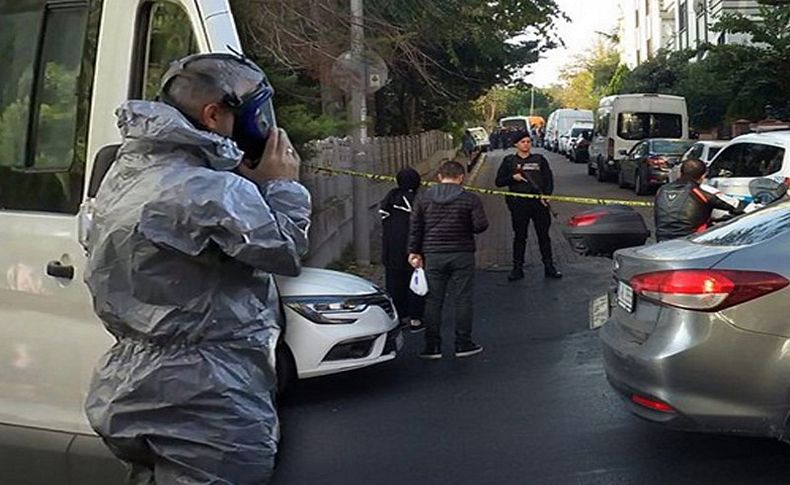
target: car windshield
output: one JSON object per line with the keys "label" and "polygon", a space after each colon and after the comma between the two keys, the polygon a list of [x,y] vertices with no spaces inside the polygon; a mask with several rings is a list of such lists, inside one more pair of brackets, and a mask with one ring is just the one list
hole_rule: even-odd
{"label": "car windshield", "polygon": [[576,138],[586,133],[591,132],[591,130],[587,128],[573,128],[571,132],[571,136],[572,138]]}
{"label": "car windshield", "polygon": [[637,113],[620,113],[618,117],[618,124],[617,129],[619,137],[628,140],[639,140],[647,138],[680,138],[682,135],[682,118],[680,114],[657,113]]}
{"label": "car windshield", "polygon": [[682,155],[691,145],[691,142],[676,141],[668,140],[656,140],[652,142],[652,152],[659,154]]}
{"label": "car windshield", "polygon": [[721,150],[721,147],[710,147],[708,151],[707,159],[708,161],[712,160],[715,155]]}
{"label": "car windshield", "polygon": [[526,130],[526,121],[518,119],[513,120],[506,120],[501,123],[503,128],[512,128],[518,130]]}
{"label": "car windshield", "polygon": [[712,229],[699,235],[692,237],[692,242],[708,245],[719,246],[744,246],[763,242],[780,235],[790,230],[790,200],[755,212],[737,219],[730,223]]}

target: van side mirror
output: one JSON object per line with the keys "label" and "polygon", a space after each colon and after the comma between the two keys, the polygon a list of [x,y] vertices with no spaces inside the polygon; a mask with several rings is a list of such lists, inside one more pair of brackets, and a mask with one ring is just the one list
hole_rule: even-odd
{"label": "van side mirror", "polygon": [[120,145],[115,144],[106,146],[100,149],[95,158],[93,166],[86,199],[81,205],[77,217],[77,224],[78,240],[80,244],[87,253],[89,249],[90,239],[95,210],[95,205],[94,200],[103,179],[116,158]]}
{"label": "van side mirror", "polygon": [[102,147],[96,155],[93,166],[87,196],[90,198],[94,198],[108,170],[115,160],[120,147],[119,143]]}
{"label": "van side mirror", "polygon": [[618,152],[618,154],[624,156],[628,155],[628,150],[624,149],[620,149]]}

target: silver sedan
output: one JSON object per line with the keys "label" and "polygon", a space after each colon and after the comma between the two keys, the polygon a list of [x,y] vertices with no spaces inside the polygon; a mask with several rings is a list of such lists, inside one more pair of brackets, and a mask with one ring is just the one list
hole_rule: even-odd
{"label": "silver sedan", "polygon": [[623,394],[631,410],[640,417],[678,429],[773,437],[786,440],[790,434],[790,320],[790,202],[781,202],[696,236],[643,247],[620,250],[615,255],[614,278],[609,300],[613,308],[610,317],[601,330],[606,374],[611,385]]}

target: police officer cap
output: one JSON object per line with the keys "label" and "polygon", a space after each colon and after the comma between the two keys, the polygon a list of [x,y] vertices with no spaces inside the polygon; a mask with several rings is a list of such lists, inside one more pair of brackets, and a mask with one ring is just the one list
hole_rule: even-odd
{"label": "police officer cap", "polygon": [[511,138],[513,142],[513,144],[519,143],[522,139],[526,138],[530,138],[531,141],[531,134],[526,130],[519,130],[514,133]]}

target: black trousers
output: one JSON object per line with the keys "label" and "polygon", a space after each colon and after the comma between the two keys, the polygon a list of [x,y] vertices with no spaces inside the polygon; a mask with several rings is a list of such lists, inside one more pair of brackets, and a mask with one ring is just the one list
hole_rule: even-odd
{"label": "black trousers", "polygon": [[401,269],[385,267],[385,282],[386,288],[392,299],[400,319],[407,317],[414,319],[423,319],[425,303],[425,297],[417,295],[411,291],[409,287],[413,269]]}
{"label": "black trousers", "polygon": [[454,311],[455,327],[455,342],[457,346],[471,343],[474,301],[474,281],[475,259],[473,251],[461,253],[425,253],[425,269],[428,286],[428,290],[425,315],[426,333],[425,338],[428,345],[441,345],[441,327],[444,307],[451,305]]}
{"label": "black trousers", "polygon": [[553,259],[549,229],[551,225],[551,213],[538,199],[518,199],[507,201],[508,207],[511,213],[511,220],[514,233],[513,244],[513,264],[514,268],[521,268],[524,264],[529,222],[532,221],[537,235],[543,265],[553,264]]}

